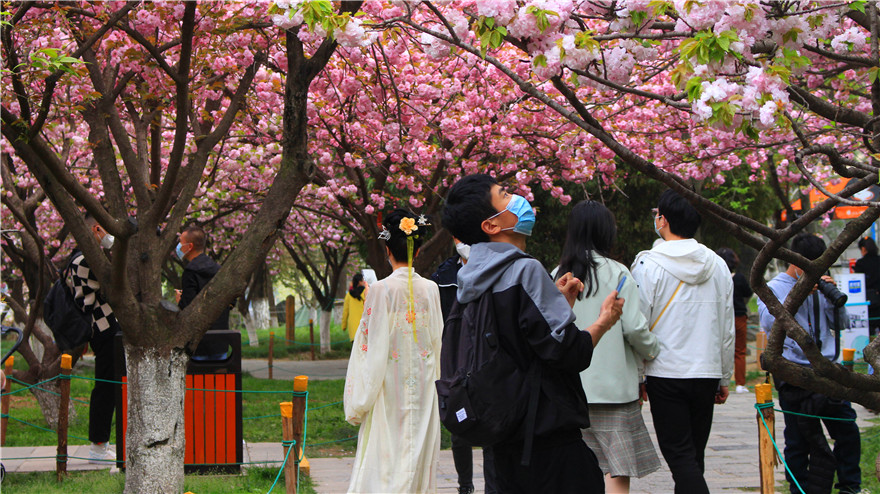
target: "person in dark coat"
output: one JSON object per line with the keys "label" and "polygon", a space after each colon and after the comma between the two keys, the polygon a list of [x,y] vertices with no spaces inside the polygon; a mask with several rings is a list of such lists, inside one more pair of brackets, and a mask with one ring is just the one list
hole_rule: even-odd
{"label": "person in dark coat", "polygon": [[[188,227],[181,233],[176,250],[177,256],[182,260],[186,260],[182,278],[182,290],[178,291],[178,305],[181,310],[188,306],[196,296],[210,281],[220,269],[220,265],[205,254],[207,235],[201,227],[192,225]],[[227,349],[225,343],[204,341],[199,344],[193,357],[196,360],[221,360],[225,358]],[[229,330],[229,310],[228,306],[218,319],[214,321],[209,330]]]}
{"label": "person in dark coat", "polygon": [[[445,321],[456,299],[458,270],[467,262],[470,246],[461,242],[457,239],[453,238],[457,252],[444,261],[430,277],[439,287],[442,314]],[[454,465],[458,476],[458,494],[470,494],[474,492],[473,477],[473,455],[472,446],[453,433],[451,436]],[[484,461],[485,493],[490,494],[495,493],[493,474],[490,461]],[[484,455],[488,453],[485,449]]]}
{"label": "person in dark coat", "polygon": [[863,257],[856,262],[853,270],[857,273],[861,273],[865,274],[866,298],[870,302],[869,309],[869,330],[871,336],[877,335],[880,330],[880,256],[878,256],[878,247],[872,238],[865,237],[859,240],[858,245]]}
{"label": "person in dark coat", "polygon": [[747,393],[746,380],[746,357],[748,312],[747,303],[753,294],[746,276],[737,270],[740,260],[737,254],[731,249],[727,247],[722,247],[715,252],[724,260],[731,272],[733,283],[733,301],[735,328],[734,363],[734,377],[736,385],[736,394]]}

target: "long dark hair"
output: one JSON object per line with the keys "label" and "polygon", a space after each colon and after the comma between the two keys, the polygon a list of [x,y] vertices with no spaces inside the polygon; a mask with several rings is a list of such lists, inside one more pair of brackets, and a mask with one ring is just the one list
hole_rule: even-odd
{"label": "long dark hair", "polygon": [[598,291],[597,263],[594,257],[594,252],[605,257],[610,257],[610,252],[616,241],[616,225],[613,213],[601,203],[590,200],[577,203],[572,210],[569,219],[568,228],[556,277],[557,279],[569,271],[576,277],[583,281],[585,288],[579,295],[579,300]]}
{"label": "long dark hair", "polygon": [[364,290],[364,286],[359,285],[362,280],[363,282],[363,275],[360,273],[356,273],[353,277],[352,282],[352,286],[350,290],[349,289],[349,294],[357,300],[361,300],[361,296]]}

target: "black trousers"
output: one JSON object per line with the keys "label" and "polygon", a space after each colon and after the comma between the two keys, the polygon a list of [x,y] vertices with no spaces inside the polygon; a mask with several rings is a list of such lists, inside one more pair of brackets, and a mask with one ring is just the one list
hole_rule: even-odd
{"label": "black trousers", "polygon": [[709,490],[704,478],[704,454],[711,428],[714,409],[714,401],[719,383],[719,379],[677,379],[653,377],[649,376],[647,380],[647,389],[652,416],[661,452],[671,471],[675,485],[674,492],[678,494],[708,494]]}
{"label": "black trousers", "polygon": [[472,445],[461,439],[458,435],[452,434],[451,439],[452,444],[451,448],[454,464],[458,477],[458,483],[460,488],[473,488],[473,454]]}
{"label": "black trousers", "polygon": [[[89,440],[94,443],[102,443],[110,440],[111,428],[115,406],[115,385],[109,382],[95,381],[94,387],[91,393],[89,411]],[[95,355],[95,378],[112,381],[114,377],[114,341],[115,331],[112,327],[102,332],[97,332],[90,341],[90,345]]]}
{"label": "black trousers", "polygon": [[604,478],[595,455],[582,440],[579,429],[556,437],[550,440],[535,439],[529,466],[522,466],[522,443],[500,444],[490,448],[494,466],[497,493],[540,493],[579,494],[604,493]]}

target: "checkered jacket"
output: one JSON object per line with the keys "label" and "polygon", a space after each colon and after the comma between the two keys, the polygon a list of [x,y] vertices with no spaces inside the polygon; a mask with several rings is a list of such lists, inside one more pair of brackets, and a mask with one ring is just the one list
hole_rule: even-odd
{"label": "checkered jacket", "polygon": [[83,254],[79,252],[75,252],[66,275],[65,282],[72,292],[76,303],[86,314],[91,314],[93,330],[102,332],[112,327],[118,327],[112,309],[99,294],[100,285],[88,265]]}

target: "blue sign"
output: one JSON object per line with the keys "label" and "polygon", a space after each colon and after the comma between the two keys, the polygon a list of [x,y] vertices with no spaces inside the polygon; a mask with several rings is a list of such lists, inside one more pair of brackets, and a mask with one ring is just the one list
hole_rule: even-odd
{"label": "blue sign", "polygon": [[849,280],[848,284],[849,292],[850,293],[857,293],[861,292],[862,288],[861,287],[861,281],[859,280]]}

